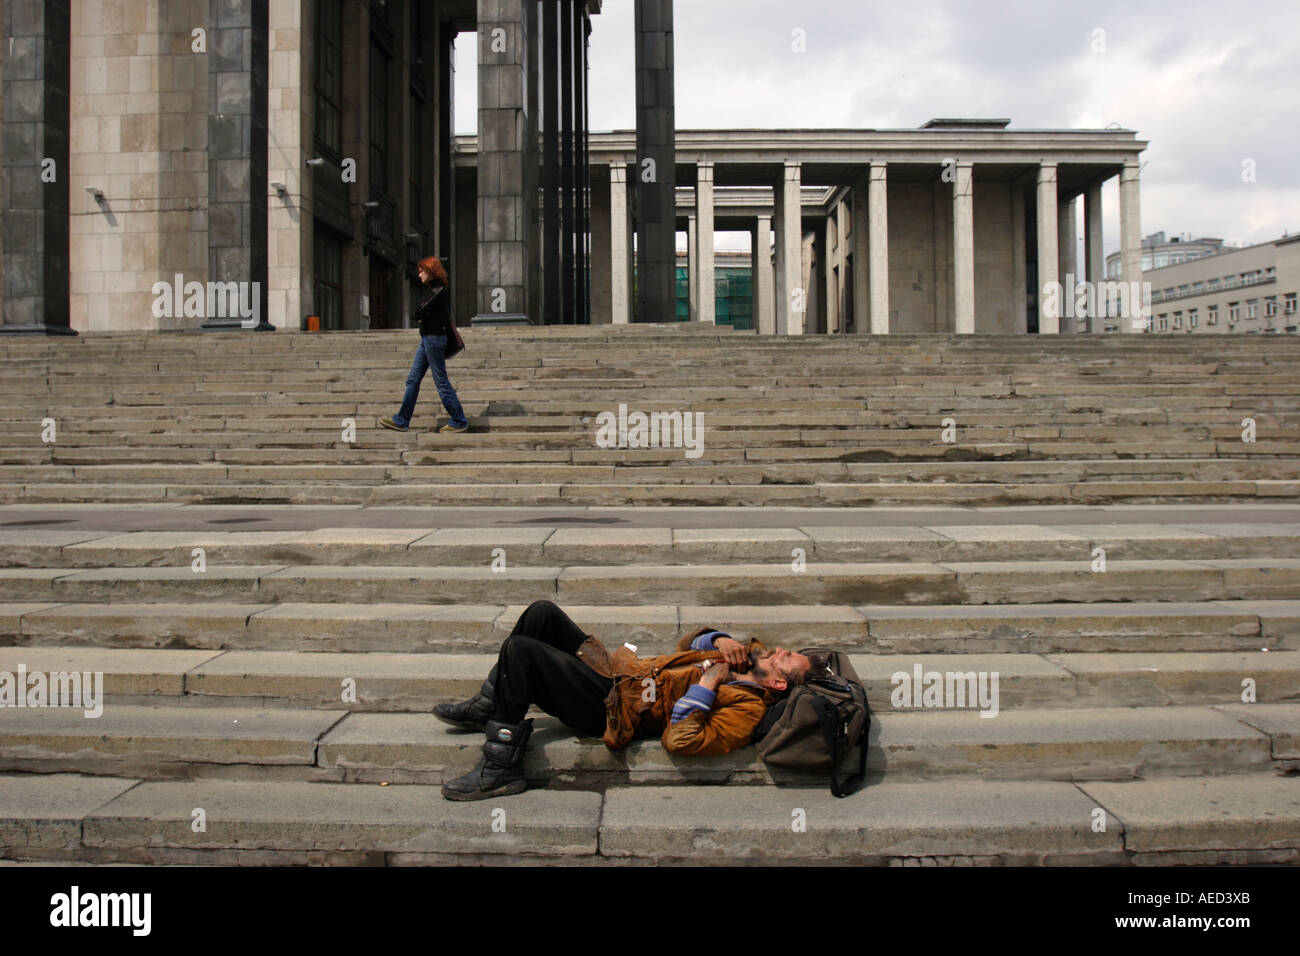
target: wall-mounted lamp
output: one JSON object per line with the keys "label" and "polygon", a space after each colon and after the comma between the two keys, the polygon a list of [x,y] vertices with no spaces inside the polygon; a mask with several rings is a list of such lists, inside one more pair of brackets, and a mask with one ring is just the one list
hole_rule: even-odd
{"label": "wall-mounted lamp", "polygon": [[376,209],[380,207],[380,202],[372,200],[370,201],[365,201],[360,203],[364,208],[369,209]]}
{"label": "wall-mounted lamp", "polygon": [[309,167],[317,167],[325,164],[325,160],[320,157],[314,157],[314,158],[306,160],[306,165]]}
{"label": "wall-mounted lamp", "polygon": [[102,203],[104,198],[104,194],[102,190],[94,187],[86,187],[86,190],[97,203]]}

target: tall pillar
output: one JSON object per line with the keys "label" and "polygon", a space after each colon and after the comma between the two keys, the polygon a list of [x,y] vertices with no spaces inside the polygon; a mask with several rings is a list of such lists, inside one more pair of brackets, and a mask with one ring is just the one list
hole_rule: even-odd
{"label": "tall pillar", "polygon": [[716,324],[715,305],[714,220],[714,168],[711,162],[700,162],[697,167],[696,202],[696,237],[698,241],[698,251],[695,257],[695,262],[699,269],[698,295],[696,320],[706,324]]}
{"label": "tall pillar", "polygon": [[1105,265],[1103,245],[1102,208],[1102,185],[1099,181],[1088,186],[1085,193],[1085,214],[1084,218],[1085,250],[1085,267],[1086,279],[1095,293],[1094,299],[1098,308],[1090,311],[1087,320],[1087,331],[1091,333],[1099,333],[1104,331],[1104,322],[1092,314],[1101,308],[1100,299],[1096,294],[1105,280],[1104,271]]}
{"label": "tall pillar", "polygon": [[[1035,293],[1038,301],[1038,334],[1055,334],[1060,332],[1061,299],[1059,292],[1058,261],[1057,167],[1056,163],[1041,163],[1038,173],[1036,231],[1038,276]],[[1051,296],[1052,302],[1057,304],[1044,307],[1048,300],[1045,290],[1054,286],[1058,289],[1058,293]]]}
{"label": "tall pillar", "polygon": [[696,214],[692,213],[687,216],[687,257],[688,301],[688,319],[692,322],[698,321],[700,306],[700,292],[698,256],[699,251],[698,238],[698,222]]}
{"label": "tall pillar", "polygon": [[959,162],[956,167],[956,176],[953,186],[954,333],[959,334],[973,334],[975,329],[973,219],[973,172],[971,163]]}
{"label": "tall pillar", "polygon": [[[478,46],[478,226],[477,311],[472,324],[529,324],[534,320],[537,303],[530,300],[527,279],[535,249],[529,220],[535,196],[525,189],[536,166],[536,137],[527,136],[530,122],[527,109],[529,61],[537,39],[528,33],[527,3],[477,0]],[[505,35],[504,50],[498,38]]]}
{"label": "tall pillar", "polygon": [[[268,189],[267,166],[269,33],[267,0],[209,0],[208,75],[209,79],[208,150],[208,282],[253,284],[258,291],[256,311],[258,329],[271,330],[267,317],[268,250],[267,245]],[[202,325],[203,329],[241,329],[243,320],[238,314],[224,317],[208,316]]]}
{"label": "tall pillar", "polygon": [[[1129,290],[1141,290],[1142,280],[1140,202],[1140,167],[1136,159],[1125,163],[1120,180],[1120,215],[1122,279]],[[1145,304],[1145,297],[1139,293],[1129,295],[1130,318],[1123,319],[1117,324],[1124,333],[1145,331],[1146,321],[1142,314]]]}
{"label": "tall pillar", "polygon": [[1074,299],[1077,285],[1081,278],[1077,265],[1077,238],[1076,197],[1070,197],[1058,206],[1058,263],[1059,275],[1062,286],[1062,299],[1063,309],[1060,329],[1062,333],[1077,333],[1077,316],[1067,316],[1066,301]]}
{"label": "tall pillar", "polygon": [[778,334],[799,335],[804,333],[807,311],[808,289],[803,287],[802,280],[801,166],[799,162],[787,161],[784,166],[782,179],[776,186],[774,198],[780,214],[776,242],[777,264],[775,313]]}
{"label": "tall pillar", "polygon": [[852,280],[853,326],[856,334],[867,334],[871,331],[869,315],[870,309],[869,258],[869,210],[868,197],[870,180],[869,173],[865,173],[854,182],[851,192],[851,208]]}
{"label": "tall pillar", "polygon": [[888,231],[887,164],[872,162],[869,173],[869,269],[870,325],[872,334],[887,334],[889,330],[889,278]]}
{"label": "tall pillar", "polygon": [[665,322],[675,320],[676,247],[674,72],[673,45],[673,0],[635,0],[636,45],[635,50],[637,137],[637,322]]}
{"label": "tall pillar", "polygon": [[563,321],[563,287],[560,254],[562,239],[560,217],[560,164],[561,160],[560,131],[559,49],[560,43],[558,4],[545,2],[541,7],[541,55],[542,167],[541,171],[543,227],[542,232],[542,324],[557,324]]}
{"label": "tall pillar", "polygon": [[757,216],[754,245],[755,253],[753,260],[751,280],[757,296],[757,306],[754,313],[755,326],[760,334],[775,334],[776,328],[774,301],[774,277],[771,256],[772,217],[768,216]]}
{"label": "tall pillar", "polygon": [[[9,2],[3,4],[3,77],[4,101],[2,186],[3,190],[3,313],[0,317],[0,331],[7,333],[72,334],[69,306],[69,244],[70,32],[71,18],[69,0],[49,0],[43,3]],[[87,196],[87,207],[99,216],[103,214]],[[129,207],[130,197],[115,197]]]}
{"label": "tall pillar", "polygon": [[1010,196],[1012,280],[1014,331],[1020,334],[1027,333],[1028,320],[1027,279],[1026,213],[1025,192],[1027,185],[1023,180],[1015,180],[1010,185]]}
{"label": "tall pillar", "polygon": [[626,166],[621,162],[610,163],[610,214],[611,312],[611,323],[616,324],[627,324],[630,320],[630,303],[631,277],[630,273],[631,249],[629,241]]}
{"label": "tall pillar", "polygon": [[562,296],[561,323],[574,324],[577,307],[575,275],[577,270],[575,240],[578,232],[575,182],[577,170],[575,151],[576,142],[575,123],[575,65],[574,2],[560,3],[559,41],[560,45],[561,153],[560,266],[563,287]]}

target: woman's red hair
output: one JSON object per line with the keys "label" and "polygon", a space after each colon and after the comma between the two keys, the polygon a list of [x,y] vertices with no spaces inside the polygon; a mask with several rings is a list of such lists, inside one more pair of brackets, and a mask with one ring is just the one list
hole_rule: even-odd
{"label": "woman's red hair", "polygon": [[436,285],[444,287],[448,285],[448,278],[444,268],[437,257],[430,256],[422,259],[418,262],[418,267],[428,270],[432,275],[431,282]]}

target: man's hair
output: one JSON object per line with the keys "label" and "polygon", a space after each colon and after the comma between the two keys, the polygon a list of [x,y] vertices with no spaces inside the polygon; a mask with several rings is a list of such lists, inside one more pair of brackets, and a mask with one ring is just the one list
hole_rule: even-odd
{"label": "man's hair", "polygon": [[787,688],[783,691],[776,691],[769,688],[770,692],[780,695],[788,694],[791,689],[804,683],[812,671],[811,660],[809,670],[801,671],[787,675],[773,669],[764,668],[759,662],[760,656],[766,656],[771,653],[768,649],[754,641],[755,646],[751,646],[750,655],[750,665],[751,673],[758,672],[762,674],[779,676],[787,681]]}

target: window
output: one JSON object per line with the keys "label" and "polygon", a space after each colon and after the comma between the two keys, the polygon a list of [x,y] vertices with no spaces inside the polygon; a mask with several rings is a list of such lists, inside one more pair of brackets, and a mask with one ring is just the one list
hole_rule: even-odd
{"label": "window", "polygon": [[389,195],[388,162],[388,88],[389,58],[381,45],[372,41],[370,48],[370,181],[371,189],[385,195]]}
{"label": "window", "polygon": [[1218,325],[1218,305],[1210,305],[1207,310],[1207,325]]}
{"label": "window", "polygon": [[[1143,272],[1152,269],[1152,258],[1149,254],[1142,257],[1142,266]],[[1120,275],[1120,266],[1117,262],[1116,275]]]}
{"label": "window", "polygon": [[1168,319],[1167,314],[1160,314],[1158,318],[1158,327],[1160,331],[1166,331],[1168,328]]}
{"label": "window", "polygon": [[1154,258],[1154,267],[1159,268],[1167,266],[1169,258],[1167,254],[1157,254]]}
{"label": "window", "polygon": [[1178,264],[1184,262],[1185,258],[1183,254],[1176,254],[1178,253],[1170,255],[1170,264]]}
{"label": "window", "polygon": [[317,49],[315,137],[317,143],[336,158],[341,156],[342,69],[341,64],[341,0],[319,0],[317,7]]}
{"label": "window", "polygon": [[1265,300],[1265,316],[1270,318],[1277,315],[1277,301],[1276,296],[1268,296]]}
{"label": "window", "polygon": [[1240,304],[1236,302],[1229,302],[1229,322],[1232,323],[1239,321],[1240,317]]}
{"label": "window", "polygon": [[314,234],[314,298],[321,329],[342,329],[341,309],[342,293],[342,243],[329,231],[317,228]]}
{"label": "window", "polygon": [[1288,315],[1295,314],[1297,310],[1297,293],[1286,293],[1284,303],[1284,312]]}
{"label": "window", "polygon": [[1247,301],[1247,306],[1246,317],[1249,319],[1254,319],[1258,317],[1258,299],[1252,299]]}
{"label": "window", "polygon": [[1183,315],[1182,311],[1175,311],[1173,321],[1173,329],[1181,329],[1183,322]]}
{"label": "window", "polygon": [[1198,327],[1199,316],[1198,315],[1198,309],[1190,309],[1188,312],[1188,329]]}
{"label": "window", "polygon": [[1222,284],[1221,279],[1215,278],[1208,281],[1208,288],[1211,290],[1216,290],[1220,288]]}
{"label": "window", "polygon": [[1185,284],[1178,287],[1178,295],[1183,296],[1190,294],[1191,290],[1190,285]]}
{"label": "window", "polygon": [[1192,288],[1194,292],[1199,293],[1203,292],[1205,288],[1205,283],[1202,281],[1198,281],[1192,284]]}

